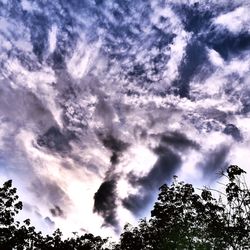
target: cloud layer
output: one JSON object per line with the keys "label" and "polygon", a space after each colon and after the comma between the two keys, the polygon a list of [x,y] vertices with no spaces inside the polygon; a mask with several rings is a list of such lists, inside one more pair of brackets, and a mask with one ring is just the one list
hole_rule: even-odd
{"label": "cloud layer", "polygon": [[245,1],[238,1],[230,4],[226,1],[104,1],[100,0],[76,1],[9,1],[1,0],[0,5],[0,159],[1,180],[12,178],[21,191],[27,216],[31,216],[44,231],[60,226],[67,233],[80,230],[107,235],[118,233],[126,222],[133,222],[140,216],[146,215],[160,186],[175,174],[188,181],[210,184],[216,180],[218,171],[229,164],[238,164],[247,170],[250,128],[249,124],[250,94],[249,82],[250,76],[250,37],[249,4]]}

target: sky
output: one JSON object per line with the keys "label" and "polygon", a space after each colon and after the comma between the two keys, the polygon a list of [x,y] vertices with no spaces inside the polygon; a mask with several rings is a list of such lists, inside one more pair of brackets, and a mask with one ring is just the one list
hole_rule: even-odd
{"label": "sky", "polygon": [[149,215],[159,188],[162,184],[171,182],[173,175],[178,175],[179,179],[198,185],[216,185],[220,170],[234,163],[250,173],[250,4],[248,0],[181,0],[112,0],[53,0],[0,0],[0,182],[12,179],[24,204],[21,218],[31,218],[34,225],[47,234],[59,227],[67,235],[74,231],[89,232],[103,236],[118,236],[126,222],[135,223],[138,219]]}

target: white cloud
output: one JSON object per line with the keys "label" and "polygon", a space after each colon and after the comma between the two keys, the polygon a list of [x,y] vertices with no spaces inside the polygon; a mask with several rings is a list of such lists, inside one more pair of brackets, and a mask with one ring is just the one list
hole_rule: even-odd
{"label": "white cloud", "polygon": [[171,82],[176,79],[176,78],[178,75],[178,68],[181,62],[185,55],[185,49],[189,39],[190,39],[190,35],[186,32],[183,30],[182,32],[175,37],[173,42],[170,46],[170,55],[171,55],[170,59],[167,64],[167,69],[168,69],[164,74],[164,75],[170,83]]}
{"label": "white cloud", "polygon": [[129,150],[126,154],[126,161],[119,165],[120,169],[121,167],[120,171],[127,173],[131,172],[138,176],[143,176],[147,175],[151,168],[155,163],[157,160],[157,156],[149,149],[143,145],[138,145],[134,144]]}
{"label": "white cloud", "polygon": [[250,7],[248,6],[241,6],[232,11],[225,14],[223,14],[219,16],[214,19],[214,23],[217,24],[221,25],[228,29],[230,31],[234,33],[241,33],[239,32],[245,31],[250,32],[250,17],[249,13],[250,11]]}
{"label": "white cloud", "polygon": [[29,11],[33,11],[33,8],[32,3],[28,0],[22,0],[21,3],[23,10]]}
{"label": "white cloud", "polygon": [[223,59],[218,52],[212,49],[208,50],[208,55],[211,62],[214,65],[218,67],[223,67],[224,65],[224,61]]}
{"label": "white cloud", "polygon": [[100,41],[94,44],[90,45],[83,41],[79,41],[77,46],[75,50],[74,51],[73,56],[68,60],[67,65],[68,72],[72,75],[72,77],[76,79],[80,79],[84,77],[89,71],[94,64],[98,56],[99,49],[101,44]]}
{"label": "white cloud", "polygon": [[49,39],[48,37],[49,43],[49,52],[52,53],[55,49],[56,48],[57,36],[58,29],[56,25],[54,25],[51,28],[50,32],[49,30]]}
{"label": "white cloud", "polygon": [[[51,215],[48,209],[56,205],[60,206],[65,213],[66,218],[52,217],[53,221],[55,221],[56,225],[60,227],[66,235],[70,235],[73,231],[80,230],[82,228],[90,232],[95,232],[100,235],[107,236],[113,234],[112,229],[106,228],[102,228],[103,220],[99,215],[93,213],[94,195],[102,182],[102,178],[97,176],[96,173],[88,171],[88,169],[83,167],[75,166],[73,162],[70,168],[64,168],[62,163],[68,162],[70,164],[71,161],[66,158],[58,158],[57,155],[51,155],[32,146],[35,140],[34,136],[31,132],[22,130],[17,137],[17,141],[21,148],[23,148],[34,168],[32,169],[35,179],[33,180],[30,176],[31,182],[36,180],[36,178],[41,181],[48,180],[58,186],[66,193],[70,200],[61,200],[62,204],[53,204],[53,200],[51,200],[42,193],[40,197],[36,197],[32,194],[25,196],[25,202],[32,202],[32,204],[39,203],[39,212],[45,217]],[[30,183],[26,183],[26,187],[29,188]],[[87,152],[83,152],[84,155],[88,156]],[[100,155],[96,156],[100,158]],[[50,192],[48,189],[46,192]]]}

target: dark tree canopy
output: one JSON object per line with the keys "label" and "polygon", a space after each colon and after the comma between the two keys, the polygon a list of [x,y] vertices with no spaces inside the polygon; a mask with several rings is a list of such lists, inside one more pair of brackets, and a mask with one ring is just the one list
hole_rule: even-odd
{"label": "dark tree canopy", "polygon": [[15,216],[22,208],[22,202],[18,201],[17,190],[12,187],[12,181],[5,182],[0,190],[0,249],[7,250],[17,249],[18,250],[88,250],[149,250],[196,249],[200,250],[213,249],[250,249],[250,192],[244,178],[245,171],[235,165],[231,165],[226,171],[222,173],[228,180],[223,191],[206,188],[196,191],[192,185],[182,182],[178,182],[176,177],[171,185],[165,184],[161,186],[157,201],[156,201],[149,220],[143,219],[139,222],[137,226],[133,227],[128,224],[125,226],[118,243],[108,243],[108,240],[89,233],[82,235],[75,234],[72,238],[63,239],[61,231],[58,229],[50,236],[43,236],[41,232],[37,232],[34,227],[30,226],[30,220],[28,219],[21,223],[15,220]]}

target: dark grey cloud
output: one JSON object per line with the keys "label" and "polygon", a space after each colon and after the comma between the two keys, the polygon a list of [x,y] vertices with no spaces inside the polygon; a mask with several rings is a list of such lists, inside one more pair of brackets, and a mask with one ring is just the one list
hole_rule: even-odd
{"label": "dark grey cloud", "polygon": [[112,165],[115,165],[119,163],[119,156],[117,152],[113,152],[110,158],[110,161]]}
{"label": "dark grey cloud", "polygon": [[[104,98],[103,97],[99,97],[98,104],[97,102],[96,109],[96,115],[102,119],[104,124],[107,128],[111,125],[114,118],[114,111],[112,107],[109,102],[110,101],[104,100]],[[101,92],[100,94],[102,94]]]}
{"label": "dark grey cloud", "polygon": [[127,209],[137,216],[139,217],[141,212],[145,210],[148,206],[151,202],[152,203],[154,198],[152,193],[150,192],[143,191],[141,194],[142,195],[136,194],[131,194],[126,198],[122,200],[122,205]]}
{"label": "dark grey cloud", "polygon": [[114,165],[116,165],[119,161],[119,157],[122,153],[122,152],[126,151],[130,144],[121,140],[117,138],[116,138],[111,134],[106,135],[101,132],[97,132],[97,135],[98,137],[106,148],[110,150],[111,150],[112,154],[110,158],[110,162]]}
{"label": "dark grey cloud", "polygon": [[203,114],[207,119],[211,119],[216,120],[222,123],[226,123],[227,121],[227,119],[229,114],[216,108],[211,108],[207,109],[200,110]]}
{"label": "dark grey cloud", "polygon": [[172,84],[177,88],[176,95],[177,93],[180,97],[184,97],[189,98],[190,96],[189,92],[190,90],[190,85],[189,87],[190,82],[195,75],[201,68],[204,63],[207,63],[207,54],[205,46],[199,41],[194,38],[189,43],[186,48],[186,55],[183,59],[179,67],[179,74],[178,79]]}
{"label": "dark grey cloud", "polygon": [[104,146],[112,151],[118,152],[122,152],[126,150],[128,148],[129,144],[121,140],[116,138],[112,135],[106,135],[108,136],[101,134],[103,133],[98,133],[98,135],[102,142]]}
{"label": "dark grey cloud", "polygon": [[46,223],[47,224],[52,227],[54,227],[55,223],[54,221],[49,218],[51,217],[45,217],[44,220]]}
{"label": "dark grey cloud", "polygon": [[223,132],[224,133],[228,135],[231,135],[233,139],[234,138],[237,141],[242,141],[243,139],[243,138],[239,129],[233,124],[227,124],[224,129]]}
{"label": "dark grey cloud", "polygon": [[139,183],[144,186],[147,190],[158,188],[161,184],[165,182],[171,178],[173,174],[175,174],[181,164],[181,159],[179,155],[170,149],[166,147],[167,148],[156,148],[155,151],[159,156],[159,158],[146,177],[144,177],[140,178]]}
{"label": "dark grey cloud", "polygon": [[245,88],[243,93],[239,96],[236,97],[238,98],[237,101],[239,99],[242,105],[242,107],[240,111],[239,109],[239,114],[246,115],[250,112],[250,91],[248,87],[246,88]]}
{"label": "dark grey cloud", "polygon": [[33,128],[36,131],[42,131],[49,127],[57,124],[53,115],[47,106],[43,103],[39,97],[39,93],[34,93],[28,89],[24,88],[12,88],[6,81],[1,83],[5,85],[0,91],[0,107],[1,105],[0,115],[7,119],[15,126],[19,126],[23,127],[25,126]]}
{"label": "dark grey cloud", "polygon": [[117,197],[116,190],[116,180],[114,179],[109,179],[111,180],[107,180],[102,183],[97,191],[94,196],[94,207],[93,211],[96,212],[101,215],[104,219],[104,226],[112,226],[115,228],[119,227],[118,226],[118,221],[116,213],[116,201]]}
{"label": "dark grey cloud", "polygon": [[71,134],[66,132],[65,134],[62,133],[59,128],[53,127],[51,127],[42,135],[37,138],[37,144],[41,147],[45,147],[50,150],[56,152],[63,153],[67,153],[71,151],[71,147],[69,143],[75,137]]}
{"label": "dark grey cloud", "polygon": [[40,197],[40,200],[54,205],[55,204],[64,204],[66,207],[70,202],[70,198],[57,183],[53,182],[48,179],[40,178],[41,179],[36,178],[38,179],[33,180],[29,188],[30,192],[34,194],[36,198],[37,197]]}
{"label": "dark grey cloud", "polygon": [[223,170],[227,168],[229,165],[228,159],[227,158],[230,151],[230,146],[228,145],[221,145],[210,151],[206,156],[203,161],[204,162],[201,162],[197,165],[200,170],[202,170],[203,175],[208,179],[212,181],[220,177],[219,173]]}
{"label": "dark grey cloud", "polygon": [[31,33],[31,38],[33,46],[33,51],[36,56],[37,56],[39,61],[41,62],[43,58],[42,57],[44,52],[48,46],[48,34],[49,22],[48,18],[41,13],[34,13],[34,14],[27,17],[31,19],[30,20],[26,22],[32,26],[30,27]]}
{"label": "dark grey cloud", "polygon": [[55,217],[64,217],[64,213],[62,209],[57,205],[54,206],[54,207],[50,209],[51,214]]}
{"label": "dark grey cloud", "polygon": [[[176,131],[174,132],[167,133],[162,135],[161,140],[161,144],[166,146],[170,146],[174,148],[174,149],[178,149],[182,150],[189,149],[189,148],[198,150],[201,147],[196,142],[188,138],[185,134]],[[156,154],[161,152],[161,146],[155,149]],[[164,149],[163,150],[164,152]]]}
{"label": "dark grey cloud", "polygon": [[137,177],[131,174],[127,176],[129,182],[134,186],[138,188],[139,186],[139,192],[135,195],[130,195],[123,200],[123,206],[131,211],[136,214],[140,214],[141,211],[145,209],[150,202],[152,202],[155,193],[161,185],[170,180],[172,177],[178,170],[181,165],[181,160],[180,156],[169,148],[163,146],[159,146],[153,151],[159,156],[157,161],[147,175],[143,177]]}

